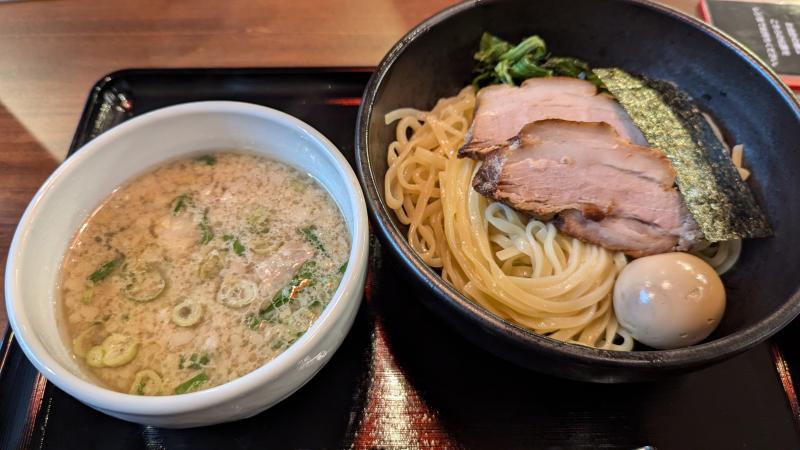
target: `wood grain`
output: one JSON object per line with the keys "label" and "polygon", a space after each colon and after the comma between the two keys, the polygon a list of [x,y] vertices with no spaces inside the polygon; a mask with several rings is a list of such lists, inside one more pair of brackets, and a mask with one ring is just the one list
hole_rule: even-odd
{"label": "wood grain", "polygon": [[[103,74],[129,67],[375,66],[392,44],[414,25],[453,2],[446,0],[269,0],[265,1],[245,0],[119,0],[111,2],[72,0],[68,1],[25,1],[0,3],[0,186],[0,280],[3,275],[8,247],[22,211],[39,186],[65,155],[89,89]],[[669,0],[663,2],[689,13],[694,13],[696,0]],[[0,294],[0,331],[6,327],[4,293]]]}

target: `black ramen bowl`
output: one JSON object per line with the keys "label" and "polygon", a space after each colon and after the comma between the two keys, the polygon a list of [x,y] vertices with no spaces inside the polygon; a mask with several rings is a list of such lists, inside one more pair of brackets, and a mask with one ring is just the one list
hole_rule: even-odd
{"label": "black ramen bowl", "polygon": [[[562,377],[597,382],[622,382],[646,380],[708,366],[747,350],[783,328],[800,312],[800,277],[795,276],[800,264],[800,236],[793,227],[800,222],[800,176],[800,107],[792,92],[761,62],[737,43],[703,23],[668,8],[643,0],[489,0],[465,2],[449,8],[420,24],[399,41],[384,58],[366,89],[359,116],[356,140],[359,172],[374,223],[385,245],[395,253],[421,289],[421,300],[466,338],[486,350],[531,369]],[[775,230],[774,238],[746,240],[738,264],[723,277],[728,297],[726,314],[716,331],[702,343],[681,350],[613,352],[564,343],[524,330],[469,301],[423,262],[406,242],[406,231],[383,201],[387,146],[394,139],[395,125],[384,125],[384,114],[400,106],[429,110],[440,97],[452,96],[471,81],[472,57],[484,30],[514,42],[530,34],[542,35],[553,54],[580,57],[596,67],[616,67],[674,83],[694,97],[699,107],[716,117],[728,142],[745,144],[745,165],[753,173],[748,182]]]}

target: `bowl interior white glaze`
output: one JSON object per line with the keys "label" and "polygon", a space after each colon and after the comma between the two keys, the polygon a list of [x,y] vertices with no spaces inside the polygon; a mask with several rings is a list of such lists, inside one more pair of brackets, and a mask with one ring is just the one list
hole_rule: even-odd
{"label": "bowl interior white glaze", "polygon": [[[59,167],[38,192],[23,216],[11,246],[6,277],[6,296],[10,321],[27,356],[46,377],[77,398],[101,410],[150,415],[180,413],[222,402],[288,370],[308,355],[319,335],[335,331],[342,339],[353,319],[342,316],[342,312],[358,309],[339,304],[359,301],[365,272],[368,229],[363,198],[357,181],[345,159],[327,139],[307,125],[283,113],[259,106],[233,102],[198,102],[162,109],[136,118],[107,132],[88,144]],[[76,232],[92,211],[119,185],[165,161],[183,156],[226,149],[253,152],[287,163],[315,177],[334,198],[344,216],[351,238],[351,253],[347,273],[332,300],[320,318],[301,339],[276,359],[252,373],[219,387],[183,396],[144,398],[120,394],[95,386],[77,365],[59,332],[56,312],[57,282],[61,260]],[[347,329],[337,329],[337,322],[342,322]],[[331,355],[335,348],[321,349]]]}

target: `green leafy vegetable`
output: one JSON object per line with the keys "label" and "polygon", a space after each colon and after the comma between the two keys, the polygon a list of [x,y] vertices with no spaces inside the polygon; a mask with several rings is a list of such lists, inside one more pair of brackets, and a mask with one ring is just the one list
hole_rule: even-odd
{"label": "green leafy vegetable", "polygon": [[182,383],[175,388],[175,394],[184,394],[195,390],[198,388],[209,379],[205,373],[201,373],[197,375]]}
{"label": "green leafy vegetable", "polygon": [[193,200],[190,194],[185,193],[178,196],[173,200],[172,205],[172,212],[173,216],[177,216],[181,211],[185,210],[188,206],[193,205]]}
{"label": "green leafy vegetable", "polygon": [[481,37],[480,46],[479,51],[474,56],[475,59],[480,62],[489,65],[495,64],[500,58],[504,54],[512,48],[511,44],[501,39],[486,32],[484,32]]}
{"label": "green leafy vegetable", "polygon": [[214,236],[213,231],[210,226],[208,222],[207,210],[204,211],[202,219],[198,226],[201,232],[201,237],[199,243],[202,245],[208,244],[212,240]]}
{"label": "green leafy vegetable", "polygon": [[567,57],[552,57],[542,66],[550,70],[554,73],[552,74],[572,77],[589,81],[600,88],[606,89],[597,75],[592,71],[587,63],[579,59]]}
{"label": "green leafy vegetable", "polygon": [[101,265],[100,267],[87,278],[90,282],[96,285],[102,281],[110,275],[122,262],[124,258],[122,256],[118,256],[118,257]]}
{"label": "green leafy vegetable", "polygon": [[237,238],[233,242],[232,246],[233,250],[237,255],[241,256],[245,253],[245,248]]}
{"label": "green leafy vegetable", "polygon": [[503,61],[515,62],[525,56],[531,57],[535,60],[539,60],[543,58],[547,55],[547,49],[544,40],[538,36],[534,35],[523,39],[521,42],[511,49],[502,54],[499,59]]}
{"label": "green leafy vegetable", "polygon": [[302,235],[305,240],[313,247],[317,250],[326,255],[327,255],[327,251],[325,247],[316,233],[316,225],[312,225],[307,227],[298,229],[298,233]]}
{"label": "green leafy vegetable", "polygon": [[348,264],[348,263],[346,260],[338,269],[338,273],[343,274],[344,274],[347,268]]}
{"label": "green leafy vegetable", "polygon": [[214,155],[206,154],[208,155],[203,155],[196,158],[194,159],[197,161],[205,164],[211,166],[215,165],[217,161],[217,159]]}
{"label": "green leafy vegetable", "polygon": [[513,78],[520,79],[524,79],[536,77],[545,77],[553,75],[553,71],[542,67],[536,64],[535,60],[529,55],[527,55],[520,59],[508,68],[508,74]]}
{"label": "green leafy vegetable", "polygon": [[481,38],[478,52],[473,55],[476,62],[474,70],[473,86],[477,89],[483,86],[502,83],[511,85],[515,85],[529,78],[558,75],[584,79],[591,82],[601,90],[605,89],[603,83],[591,70],[587,63],[578,59],[553,56],[549,54],[546,44],[543,39],[536,35],[527,37],[514,47],[510,43],[488,33],[484,33]]}

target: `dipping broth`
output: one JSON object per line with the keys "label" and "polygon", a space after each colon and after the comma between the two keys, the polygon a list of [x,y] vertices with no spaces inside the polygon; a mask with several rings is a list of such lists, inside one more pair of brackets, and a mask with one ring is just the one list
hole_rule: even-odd
{"label": "dipping broth", "polygon": [[116,189],[94,212],[81,227],[64,258],[60,272],[59,303],[63,331],[76,358],[99,384],[119,392],[141,395],[181,394],[213,387],[245,375],[276,357],[304,334],[326,306],[342,278],[349,252],[349,233],[336,203],[312,178],[287,165],[255,155],[223,152],[169,162]]}

